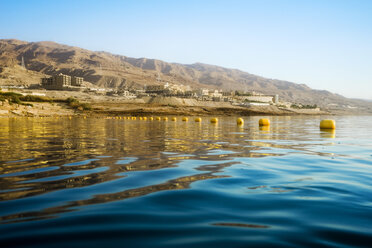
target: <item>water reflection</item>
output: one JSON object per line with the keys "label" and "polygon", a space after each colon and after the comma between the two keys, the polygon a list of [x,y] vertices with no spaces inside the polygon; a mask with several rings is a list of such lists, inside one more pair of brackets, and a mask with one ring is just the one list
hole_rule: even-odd
{"label": "water reflection", "polygon": [[[35,201],[43,195],[66,190],[85,189],[85,193],[73,192],[77,199],[47,204],[36,211],[15,211],[8,209],[9,213],[3,215],[0,219],[3,223],[23,221],[55,217],[57,214],[75,210],[80,206],[109,202],[147,195],[156,192],[189,188],[191,183],[203,180],[222,178],[231,176],[223,173],[225,169],[236,163],[235,159],[241,157],[252,158],[275,157],[298,151],[328,156],[326,152],[313,151],[308,147],[317,144],[322,144],[323,140],[311,140],[312,144],[306,144],[308,135],[319,131],[314,129],[299,132],[293,131],[296,127],[285,125],[285,120],[273,117],[272,127],[258,127],[256,117],[246,118],[244,126],[237,126],[234,119],[222,118],[215,124],[208,123],[152,121],[115,119],[83,118],[40,119],[34,118],[0,118],[0,200],[6,208],[8,202],[35,197]],[[124,184],[137,172],[149,172],[150,174],[132,184]],[[182,162],[193,160],[192,164],[188,165],[180,175],[171,168],[180,168]],[[156,181],[154,172],[159,172],[169,170]],[[330,133],[321,132],[321,138],[333,138],[325,135]]]}
{"label": "water reflection", "polygon": [[322,129],[321,131],[320,129],[320,134],[321,138],[332,139],[334,139],[336,136],[336,130],[332,129]]}

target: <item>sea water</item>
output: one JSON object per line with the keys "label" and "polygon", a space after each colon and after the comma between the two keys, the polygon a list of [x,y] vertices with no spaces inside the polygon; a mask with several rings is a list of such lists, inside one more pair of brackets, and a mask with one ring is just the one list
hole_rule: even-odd
{"label": "sea water", "polygon": [[360,116],[334,116],[338,128],[334,131],[319,130],[319,121],[325,117],[311,116],[288,116],[284,117],[269,117],[272,126],[261,128],[257,125],[259,117],[245,117],[245,126],[237,126],[235,117],[220,117],[217,124],[209,123],[209,117],[202,117],[202,123],[196,123],[191,116],[188,122],[176,121],[161,121],[94,118],[0,118],[0,247],[7,247],[368,247],[372,246],[372,125],[372,117]]}

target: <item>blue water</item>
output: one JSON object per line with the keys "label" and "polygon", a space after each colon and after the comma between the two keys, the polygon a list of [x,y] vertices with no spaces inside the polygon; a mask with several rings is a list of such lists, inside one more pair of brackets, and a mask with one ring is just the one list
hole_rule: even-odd
{"label": "blue water", "polygon": [[360,116],[347,116],[331,117],[337,121],[337,130],[333,132],[319,130],[319,123],[322,117],[270,117],[272,125],[267,129],[258,127],[258,117],[246,117],[244,127],[238,127],[234,118],[220,118],[217,125],[209,123],[205,116],[202,123],[176,121],[152,121],[94,118],[42,118],[0,118],[0,247],[7,247],[367,247],[372,247],[372,125],[372,117]]}

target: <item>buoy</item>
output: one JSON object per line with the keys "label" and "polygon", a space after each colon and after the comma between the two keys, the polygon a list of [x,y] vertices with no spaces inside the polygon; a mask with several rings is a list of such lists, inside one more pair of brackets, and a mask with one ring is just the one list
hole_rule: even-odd
{"label": "buoy", "polygon": [[172,117],[171,120],[173,121],[177,121],[177,118],[176,117]]}
{"label": "buoy", "polygon": [[132,120],[136,120],[136,117],[132,117]]}
{"label": "buoy", "polygon": [[70,121],[72,118],[71,116],[68,117]]}
{"label": "buoy", "polygon": [[213,118],[209,121],[212,123],[218,123],[218,118]]}
{"label": "buoy", "polygon": [[244,125],[244,120],[242,118],[238,118],[237,121],[237,125]]}
{"label": "buoy", "polygon": [[144,118],[140,117],[139,116],[139,120],[142,120]]}
{"label": "buoy", "polygon": [[336,129],[336,124],[334,120],[322,120],[320,123],[320,129]]}
{"label": "buoy", "polygon": [[182,121],[187,122],[188,120],[188,118],[187,117],[183,117],[182,120]]}
{"label": "buoy", "polygon": [[259,120],[259,126],[269,126],[270,124],[270,120],[265,118],[263,118]]}
{"label": "buoy", "polygon": [[168,117],[164,117],[163,119],[164,121],[168,121]]}
{"label": "buoy", "polygon": [[153,117],[149,117],[149,120],[153,121],[155,119]]}
{"label": "buoy", "polygon": [[197,117],[196,119],[195,117],[195,122],[201,122],[203,120],[199,117]]}
{"label": "buoy", "polygon": [[147,120],[147,117],[143,117],[143,120]]}
{"label": "buoy", "polygon": [[83,119],[86,119],[86,116],[84,116]]}
{"label": "buoy", "polygon": [[160,121],[161,119],[161,117],[156,117],[156,120]]}

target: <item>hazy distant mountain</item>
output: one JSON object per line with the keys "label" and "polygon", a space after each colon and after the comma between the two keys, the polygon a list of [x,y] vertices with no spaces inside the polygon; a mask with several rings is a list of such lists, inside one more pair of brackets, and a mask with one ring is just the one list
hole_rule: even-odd
{"label": "hazy distant mountain", "polygon": [[61,72],[70,75],[81,76],[87,81],[99,86],[116,88],[127,87],[137,87],[145,85],[158,84],[169,82],[184,84],[197,88],[204,87],[212,89],[237,90],[251,90],[267,94],[279,94],[280,98],[288,101],[309,104],[317,104],[321,106],[326,106],[333,103],[348,105],[363,105],[363,101],[353,100],[324,90],[314,90],[303,84],[297,84],[285,81],[265,78],[235,69],[229,69],[217,66],[198,63],[188,65],[175,63],[169,63],[159,60],[143,58],[134,58],[103,52],[95,52],[80,48],[60,44],[53,42],[29,42],[10,39],[0,41],[0,67],[10,67],[20,64],[23,56],[27,69],[49,75]]}

